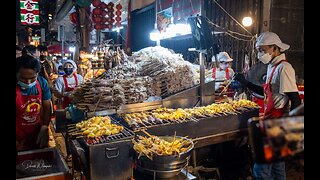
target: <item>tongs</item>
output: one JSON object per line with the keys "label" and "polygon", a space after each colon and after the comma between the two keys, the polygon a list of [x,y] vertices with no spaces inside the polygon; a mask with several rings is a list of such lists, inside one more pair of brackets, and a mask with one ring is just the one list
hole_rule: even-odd
{"label": "tongs", "polygon": [[235,74],[230,81],[229,79],[229,81],[222,91],[219,93],[219,97],[220,96],[227,91],[228,88],[234,79],[235,78]]}

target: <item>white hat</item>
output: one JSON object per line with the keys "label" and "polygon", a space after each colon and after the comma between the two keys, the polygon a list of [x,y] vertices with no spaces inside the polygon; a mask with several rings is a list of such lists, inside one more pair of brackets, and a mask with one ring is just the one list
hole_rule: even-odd
{"label": "white hat", "polygon": [[74,68],[73,67],[73,72],[76,72],[77,71],[77,67],[76,63],[72,60],[69,59],[67,60],[63,63],[63,67],[66,63],[68,63],[72,64]]}
{"label": "white hat", "polygon": [[281,52],[282,52],[290,48],[290,45],[283,43],[282,42],[277,34],[276,34],[272,32],[264,32],[260,34],[256,41],[256,47],[266,45],[275,45],[279,47]]}
{"label": "white hat", "polygon": [[218,61],[221,62],[232,62],[233,61],[232,57],[231,59],[227,52],[220,52],[217,56]]}

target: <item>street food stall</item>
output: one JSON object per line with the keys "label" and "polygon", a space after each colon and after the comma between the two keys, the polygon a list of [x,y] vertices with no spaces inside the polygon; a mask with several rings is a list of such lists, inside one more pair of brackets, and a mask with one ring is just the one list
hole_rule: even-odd
{"label": "street food stall", "polygon": [[[247,120],[252,117],[258,116],[259,106],[248,100],[227,100],[223,102],[215,103],[214,81],[200,85],[199,66],[184,61],[182,57],[163,47],[149,47],[137,52],[117,66],[109,69],[99,77],[92,79],[79,86],[73,94],[73,105],[85,113],[85,118],[66,125],[66,132],[75,166],[89,179],[120,179],[131,178],[135,171],[133,167],[137,166],[133,139],[148,134],[158,137],[166,136],[175,137],[186,137],[194,143],[186,158],[190,166],[192,156],[194,162],[195,156],[194,149],[235,139],[247,135]],[[154,169],[147,169],[142,161],[139,165],[139,172],[148,172],[160,178],[175,176],[186,167],[185,161],[179,166],[168,169],[161,169],[162,165],[153,165]],[[66,116],[71,116],[69,112],[64,111],[64,116],[58,115],[56,121],[68,121]]]}

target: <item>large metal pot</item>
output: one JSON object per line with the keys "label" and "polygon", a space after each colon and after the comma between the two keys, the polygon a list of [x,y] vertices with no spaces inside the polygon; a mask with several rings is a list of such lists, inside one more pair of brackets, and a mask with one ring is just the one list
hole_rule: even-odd
{"label": "large metal pot", "polygon": [[[142,170],[142,171],[151,173],[155,173],[157,178],[170,178],[180,173],[181,170],[186,166],[187,166],[188,162],[189,161],[191,152],[194,147],[192,140],[182,137],[176,136],[175,138],[181,138],[186,140],[190,142],[191,145],[187,152],[181,153],[179,155],[161,156],[156,155],[152,157],[152,160],[147,157],[143,155],[138,159],[138,155],[137,153],[135,158],[138,168],[138,170]],[[173,137],[171,136],[160,136],[159,138],[169,141],[173,141]]]}

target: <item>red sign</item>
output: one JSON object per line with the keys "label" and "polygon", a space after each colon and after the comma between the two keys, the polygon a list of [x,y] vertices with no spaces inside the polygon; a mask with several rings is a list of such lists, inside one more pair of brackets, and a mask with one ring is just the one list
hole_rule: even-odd
{"label": "red sign", "polygon": [[40,21],[39,16],[39,9],[38,0],[20,0],[20,10],[21,24],[24,25],[37,25],[41,24],[38,22]]}

